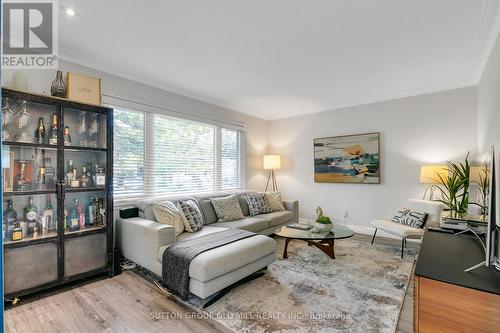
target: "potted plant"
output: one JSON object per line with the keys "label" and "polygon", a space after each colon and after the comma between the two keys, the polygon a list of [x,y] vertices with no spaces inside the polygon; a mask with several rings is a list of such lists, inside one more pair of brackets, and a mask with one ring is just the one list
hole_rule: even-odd
{"label": "potted plant", "polygon": [[450,211],[450,217],[455,218],[464,216],[467,212],[469,201],[469,178],[470,172],[469,157],[469,153],[468,153],[463,163],[455,163],[448,161],[447,164],[448,177],[443,177],[438,173],[436,174],[438,178],[438,184],[435,185],[441,193],[441,198],[435,200],[443,203]]}
{"label": "potted plant", "polygon": [[320,215],[316,220],[314,224],[314,227],[319,231],[328,231],[334,228],[332,227],[334,226],[330,218],[326,216]]}

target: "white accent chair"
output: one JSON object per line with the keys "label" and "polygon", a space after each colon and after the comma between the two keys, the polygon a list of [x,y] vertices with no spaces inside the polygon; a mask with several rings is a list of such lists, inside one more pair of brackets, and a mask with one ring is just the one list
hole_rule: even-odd
{"label": "white accent chair", "polygon": [[[371,221],[371,225],[375,227],[375,231],[371,243],[373,244],[376,234],[379,229],[385,232],[402,238],[401,258],[403,258],[406,241],[407,237],[422,237],[424,233],[424,228],[415,228],[397,223],[387,219],[376,219]],[[404,203],[404,205],[400,208],[407,208],[413,210],[426,212],[429,214],[424,227],[430,224],[438,226],[441,220],[441,218],[443,207],[442,203],[431,201],[416,199],[410,199]]]}

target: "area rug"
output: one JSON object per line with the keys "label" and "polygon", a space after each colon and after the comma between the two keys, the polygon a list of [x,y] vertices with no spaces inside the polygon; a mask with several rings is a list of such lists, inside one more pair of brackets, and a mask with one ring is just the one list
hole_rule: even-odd
{"label": "area rug", "polygon": [[234,288],[220,300],[206,309],[201,310],[202,300],[193,295],[187,300],[190,306],[237,332],[395,332],[399,315],[412,270],[416,253],[416,248],[408,248],[405,253],[405,259],[400,259],[400,247],[378,244],[371,245],[367,242],[350,239],[337,241],[335,245],[336,259],[332,260],[319,250],[300,241],[291,241],[288,248],[288,259],[280,259],[284,242],[278,238],[278,260],[268,267],[266,274],[262,277]]}

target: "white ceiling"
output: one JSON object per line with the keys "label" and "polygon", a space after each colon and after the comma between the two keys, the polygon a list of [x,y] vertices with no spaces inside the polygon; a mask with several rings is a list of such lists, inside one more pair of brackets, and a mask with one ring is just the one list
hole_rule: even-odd
{"label": "white ceiling", "polygon": [[59,5],[73,7],[78,15],[67,18],[61,10],[60,27],[60,50],[61,58],[266,119],[275,119],[472,85],[478,82],[498,31],[499,5],[496,0],[294,0],[153,0],[148,1],[126,0],[61,0]]}

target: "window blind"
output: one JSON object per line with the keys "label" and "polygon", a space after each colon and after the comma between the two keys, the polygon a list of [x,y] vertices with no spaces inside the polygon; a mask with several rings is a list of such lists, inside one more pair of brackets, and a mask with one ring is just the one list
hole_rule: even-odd
{"label": "window blind", "polygon": [[221,128],[220,141],[221,148],[220,151],[220,158],[221,168],[219,184],[221,189],[224,190],[240,188],[243,175],[243,165],[241,155],[241,146],[240,142],[241,138],[239,131],[229,129]]}
{"label": "window blind", "polygon": [[169,193],[210,191],[214,189],[216,167],[214,163],[215,153],[215,127],[197,122],[158,115],[154,115],[154,126],[153,130],[154,152],[153,164],[152,184],[146,188],[148,193],[159,194]]}
{"label": "window blind", "polygon": [[210,123],[175,117],[159,113],[136,111],[113,106],[115,110],[115,139],[114,193],[116,198],[152,196],[162,194],[191,193],[244,188],[245,179],[244,132],[234,128],[227,128]]}
{"label": "window blind", "polygon": [[144,189],[144,113],[135,111],[119,109],[114,109],[114,168],[113,172],[114,192],[123,196],[132,195],[143,195]]}

